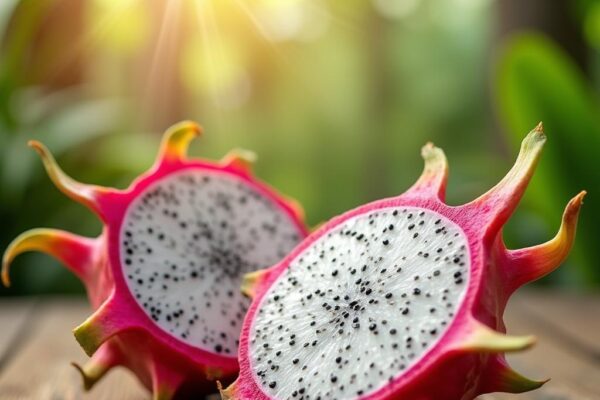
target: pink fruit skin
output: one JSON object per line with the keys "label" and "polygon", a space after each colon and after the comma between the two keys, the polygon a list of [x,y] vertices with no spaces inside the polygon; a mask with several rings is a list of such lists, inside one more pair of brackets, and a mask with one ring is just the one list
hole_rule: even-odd
{"label": "pink fruit skin", "polygon": [[[157,169],[133,184],[133,187],[124,193],[103,195],[107,197],[99,198],[99,208],[103,221],[108,228],[106,234],[109,249],[118,249],[119,235],[124,215],[128,205],[136,198],[150,185],[156,181],[172,173],[182,171],[186,169],[201,169],[234,175],[243,180],[256,189],[264,196],[274,201],[297,223],[299,231],[306,235],[306,229],[298,220],[291,208],[278,197],[274,196],[272,191],[263,184],[254,180],[248,175],[230,167],[221,167],[201,162],[189,162],[173,164],[162,164]],[[227,374],[238,371],[237,361],[234,356],[228,357],[207,352],[189,345],[177,340],[170,335],[161,330],[157,330],[154,323],[140,308],[128,289],[121,268],[122,262],[118,251],[109,252],[110,263],[113,273],[115,289],[110,299],[110,306],[119,309],[121,314],[128,315],[127,320],[123,322],[128,330],[136,327],[153,332],[153,336],[164,344],[169,351],[175,350],[189,358],[191,362],[200,365],[209,365],[214,368],[222,369]]]}
{"label": "pink fruit skin", "polygon": [[185,122],[172,127],[165,136],[162,151],[153,167],[123,191],[79,184],[62,175],[47,151],[41,144],[35,142],[31,145],[41,154],[50,176],[61,190],[70,197],[87,205],[99,216],[105,227],[101,235],[94,239],[80,237],[63,231],[44,229],[30,231],[15,240],[5,254],[3,262],[3,282],[9,285],[8,267],[14,257],[26,251],[43,251],[57,258],[82,280],[86,287],[89,300],[95,313],[73,332],[84,349],[92,358],[86,367],[76,366],[82,374],[85,386],[89,388],[113,366],[123,366],[133,371],[144,385],[152,390],[156,399],[170,399],[183,383],[190,383],[208,393],[215,390],[214,379],[227,379],[239,371],[237,358],[206,351],[178,340],[161,329],[150,319],[131,294],[122,271],[119,246],[121,228],[128,206],[152,184],[171,174],[187,170],[200,170],[235,176],[280,207],[295,225],[301,238],[307,235],[307,229],[302,221],[302,212],[292,200],[284,198],[269,187],[252,176],[247,161],[236,154],[231,154],[220,162],[214,163],[184,158],[189,141],[201,132],[195,123]]}
{"label": "pink fruit skin", "polygon": [[[502,241],[501,229],[520,199],[532,174],[545,138],[540,124],[525,140],[516,164],[506,177],[495,187],[475,201],[459,206],[450,206],[443,203],[448,169],[442,151],[427,144],[422,152],[426,161],[425,170],[417,183],[405,193],[397,197],[377,201],[357,208],[331,220],[307,238],[283,260],[256,279],[253,288],[255,295],[244,322],[239,347],[240,375],[234,384],[222,392],[223,399],[266,400],[271,398],[261,390],[254,377],[252,370],[249,339],[252,323],[262,299],[270,287],[296,257],[335,227],[356,216],[383,208],[410,206],[436,211],[460,226],[468,238],[471,262],[469,282],[465,296],[454,319],[441,339],[411,368],[378,391],[357,398],[373,400],[395,399],[414,400],[467,400],[488,392],[501,391],[517,393],[537,388],[544,383],[528,380],[510,369],[505,360],[503,351],[519,350],[533,344],[532,338],[526,338],[517,346],[499,344],[506,329],[502,317],[504,309],[511,294],[523,284],[539,278],[555,269],[566,257],[572,244],[578,213],[585,192],[580,193],[569,202],[564,214],[561,229],[554,239],[542,245],[520,250],[507,250]],[[492,338],[473,340],[479,331],[489,333],[490,329],[499,333]]]}

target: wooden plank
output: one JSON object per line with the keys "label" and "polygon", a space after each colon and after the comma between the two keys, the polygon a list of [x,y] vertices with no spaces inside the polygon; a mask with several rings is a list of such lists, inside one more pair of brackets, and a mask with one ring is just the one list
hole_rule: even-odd
{"label": "wooden plank", "polygon": [[83,364],[87,358],[74,339],[71,330],[91,312],[81,300],[46,300],[35,309],[33,322],[28,327],[35,334],[19,351],[17,356],[7,365],[0,377],[0,398],[8,400],[34,399],[38,400],[63,399],[83,399],[87,400],[106,399],[147,399],[149,396],[146,390],[138,383],[133,375],[122,369],[112,372],[89,393],[84,395],[79,375],[70,365],[71,360]]}
{"label": "wooden plank", "polygon": [[[563,332],[557,331],[555,327],[540,323],[539,317],[536,313],[542,310],[533,311],[529,306],[533,298],[540,299],[536,293],[525,292],[517,295],[510,303],[505,316],[508,332],[512,334],[535,334],[538,338],[538,342],[534,348],[526,352],[510,355],[508,359],[511,365],[518,371],[529,377],[536,379],[552,378],[541,389],[518,396],[520,400],[591,400],[600,398],[600,364],[589,357],[582,355],[580,349],[574,349],[571,345],[576,336],[565,336]],[[598,318],[598,314],[586,314],[582,311],[580,315],[573,317],[568,313],[562,313],[558,311],[562,306],[555,309],[545,306],[542,299],[539,303],[545,314],[545,318],[561,321],[561,325],[575,325],[585,333],[592,321]],[[514,399],[514,396],[505,394],[482,395],[481,400],[505,400]],[[555,293],[553,303],[561,303],[563,296]],[[581,310],[593,310],[593,307],[589,308],[585,307]]]}
{"label": "wooden plank", "polygon": [[[88,358],[79,347],[72,335],[72,329],[87,317],[91,311],[84,301],[77,299],[54,299],[39,305],[31,315],[32,322],[27,326],[32,332],[30,340],[19,349],[17,354],[6,367],[0,378],[0,398],[4,400],[44,400],[67,399],[97,400],[120,399],[148,399],[150,395],[130,372],[123,368],[117,368],[100,381],[90,393],[84,393],[80,376],[70,364],[73,361],[83,364]],[[211,400],[218,400],[221,396],[211,396]]]}
{"label": "wooden plank", "polygon": [[574,342],[573,345],[579,345],[581,351],[585,351],[589,357],[600,362],[600,294],[568,292],[561,292],[559,296],[555,291],[543,290],[528,292],[526,298],[521,303],[526,310],[536,315],[540,322],[553,328],[557,333]]}
{"label": "wooden plank", "polygon": [[17,349],[26,339],[26,335],[22,332],[26,325],[28,319],[33,311],[34,299],[29,298],[25,299],[20,299],[5,299],[0,302],[0,373],[5,365],[9,362]]}
{"label": "wooden plank", "polygon": [[[127,370],[119,369],[109,374],[90,394],[83,394],[79,376],[69,364],[72,360],[83,364],[87,358],[72,337],[71,330],[91,312],[80,300],[51,300],[39,305],[28,322],[26,310],[32,303],[0,303],[0,349],[11,348],[16,334],[24,337],[22,345],[0,372],[0,399],[80,399],[84,400],[109,399],[146,399],[150,396]],[[510,303],[506,315],[507,328],[511,334],[536,334],[540,342],[533,350],[509,357],[510,363],[520,372],[537,379],[548,377],[554,378],[540,390],[518,396],[519,400],[590,400],[600,398],[600,364],[591,357],[587,357],[572,343],[581,343],[585,346],[596,346],[585,336],[598,337],[599,332],[595,327],[598,322],[597,300],[551,294],[526,293],[517,295]],[[516,398],[511,395],[494,394],[482,396],[481,400],[507,400]],[[28,339],[22,330],[24,326],[31,334]]]}

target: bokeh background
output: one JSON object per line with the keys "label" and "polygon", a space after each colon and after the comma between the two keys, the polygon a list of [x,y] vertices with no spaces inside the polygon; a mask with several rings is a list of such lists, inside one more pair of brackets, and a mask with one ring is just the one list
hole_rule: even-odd
{"label": "bokeh background", "polygon": [[[581,189],[588,189],[574,251],[564,267],[537,284],[587,289],[599,286],[600,194],[600,0],[372,0],[354,1],[314,0],[0,0],[0,248],[4,249],[17,234],[32,227],[55,227],[90,236],[100,234],[101,224],[83,207],[67,199],[54,188],[34,153],[25,144],[31,137],[46,142],[67,172],[80,181],[122,187],[151,165],[163,130],[181,119],[194,119],[204,126],[206,134],[192,145],[192,155],[218,159],[233,146],[251,149],[258,153],[257,174],[304,204],[311,225],[365,202],[402,193],[417,178],[423,165],[418,150],[429,139],[445,150],[450,162],[449,204],[467,202],[495,184],[511,166],[523,136],[541,120],[549,139],[537,172],[519,209],[506,228],[504,237],[511,248],[544,242],[556,232],[564,204]],[[0,290],[0,295],[83,292],[79,282],[45,255],[27,254],[13,264],[13,287]]]}

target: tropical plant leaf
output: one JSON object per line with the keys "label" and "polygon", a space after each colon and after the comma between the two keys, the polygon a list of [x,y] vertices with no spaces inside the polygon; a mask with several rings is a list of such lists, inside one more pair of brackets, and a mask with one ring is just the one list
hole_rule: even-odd
{"label": "tropical plant leaf", "polygon": [[536,34],[519,34],[508,41],[498,61],[495,84],[495,94],[496,104],[509,142],[516,148],[524,134],[542,120],[549,142],[526,200],[542,213],[547,221],[554,221],[552,228],[557,225],[562,208],[568,199],[582,189],[589,191],[579,229],[579,234],[572,259],[579,273],[577,277],[583,283],[600,283],[600,269],[595,261],[596,238],[600,237],[600,197],[596,190],[600,182],[600,169],[598,165],[598,150],[600,146],[600,133],[599,102],[582,73],[562,50],[547,38]]}

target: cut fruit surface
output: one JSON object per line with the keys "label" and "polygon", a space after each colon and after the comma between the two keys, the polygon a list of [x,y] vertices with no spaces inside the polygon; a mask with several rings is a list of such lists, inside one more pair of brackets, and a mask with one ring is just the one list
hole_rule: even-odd
{"label": "cut fruit surface", "polygon": [[552,271],[565,259],[573,242],[577,217],[585,192],[578,194],[567,205],[559,233],[549,242],[526,249],[508,250],[502,242],[502,227],[516,207],[532,175],[545,140],[541,124],[526,136],[514,166],[496,186],[472,202],[457,207],[445,205],[444,198],[448,170],[444,153],[429,143],[423,148],[424,172],[415,185],[402,195],[361,206],[331,220],[309,236],[286,257],[271,268],[248,275],[241,288],[254,299],[243,324],[239,354],[241,372],[235,383],[222,390],[222,398],[234,400],[282,399],[409,400],[466,400],[493,391],[520,392],[534,389],[544,384],[523,377],[507,365],[503,353],[527,349],[535,343],[534,336],[507,336],[502,315],[509,297],[517,288]]}
{"label": "cut fruit surface", "polygon": [[[275,398],[292,398],[302,390],[306,398],[331,397],[336,392],[360,395],[378,389],[402,371],[408,368],[434,345],[447,329],[463,298],[468,282],[470,260],[466,235],[456,224],[436,212],[416,207],[390,207],[356,216],[338,225],[291,261],[283,276],[272,286],[259,305],[260,311],[252,325],[250,351],[255,379]],[[307,385],[298,384],[298,379],[306,377]],[[359,373],[357,365],[366,365]]]}
{"label": "cut fruit surface", "polygon": [[148,315],[164,330],[193,346],[220,353],[236,355],[241,322],[250,302],[238,290],[242,275],[278,261],[299,241],[301,235],[295,225],[287,222],[288,216],[270,200],[234,176],[217,172],[210,173],[192,170],[170,175],[147,188],[128,209],[122,226],[120,253],[128,286]]}
{"label": "cut fruit surface", "polygon": [[237,290],[244,274],[277,262],[307,234],[298,205],[254,178],[251,172],[252,157],[245,151],[233,151],[218,162],[188,159],[186,155],[188,143],[202,131],[195,123],[183,122],[169,129],[165,135],[156,164],[124,191],[77,183],[60,170],[49,151],[39,142],[30,143],[41,156],[50,177],[59,189],[72,198],[85,204],[99,216],[105,225],[103,232],[97,239],[84,238],[58,230],[38,229],[23,234],[8,247],[3,260],[3,281],[9,283],[9,267],[13,259],[22,252],[35,250],[46,252],[64,262],[85,284],[95,313],[74,330],[75,338],[92,358],[86,366],[76,366],[83,376],[85,387],[90,388],[114,366],[124,366],[133,371],[144,385],[153,391],[155,398],[166,399],[173,397],[180,386],[192,384],[205,393],[214,390],[214,378],[226,379],[238,370],[236,357],[241,323],[250,301]]}

